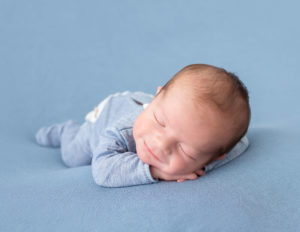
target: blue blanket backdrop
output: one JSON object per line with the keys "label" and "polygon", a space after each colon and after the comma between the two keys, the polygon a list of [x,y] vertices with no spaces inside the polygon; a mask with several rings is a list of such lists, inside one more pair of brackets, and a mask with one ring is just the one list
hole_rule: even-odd
{"label": "blue blanket backdrop", "polygon": [[[125,231],[179,231],[273,231],[299,231],[300,225],[300,164],[299,143],[300,131],[299,82],[300,17],[298,10],[300,6],[299,1],[240,1],[236,0],[222,1],[147,1],[143,0],[117,1],[78,1],[62,0],[42,1],[0,0],[0,103],[1,107],[0,124],[0,231]],[[181,68],[191,63],[206,63],[222,67],[237,74],[248,88],[252,110],[251,124],[247,135],[251,144],[246,153],[231,162],[196,180],[181,183],[169,182],[123,188],[103,188],[94,184],[89,166],[68,169],[61,162],[59,150],[40,147],[34,142],[34,134],[42,126],[71,119],[83,122],[85,114],[109,94],[121,91],[142,91],[154,94],[158,85],[162,85]]]}

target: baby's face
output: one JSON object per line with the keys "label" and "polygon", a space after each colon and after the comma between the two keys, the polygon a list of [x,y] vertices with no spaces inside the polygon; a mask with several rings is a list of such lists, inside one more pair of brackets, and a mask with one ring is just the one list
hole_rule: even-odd
{"label": "baby's face", "polygon": [[[162,93],[155,97],[147,107],[137,118],[133,126],[133,134],[136,144],[137,154],[142,161],[159,169],[167,173],[175,175],[186,174],[199,170],[207,164],[212,161],[212,157],[216,157],[216,149],[220,143],[222,144],[223,139],[220,135],[220,127],[218,127],[220,119],[211,111],[204,109],[200,111],[196,108],[183,90],[175,87],[166,94]],[[160,89],[159,87],[157,95]]]}

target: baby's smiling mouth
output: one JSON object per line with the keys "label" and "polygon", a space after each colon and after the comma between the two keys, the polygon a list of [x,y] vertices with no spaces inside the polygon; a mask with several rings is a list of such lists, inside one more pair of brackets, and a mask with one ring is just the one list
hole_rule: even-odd
{"label": "baby's smiling mouth", "polygon": [[144,140],[144,145],[149,153],[156,159],[159,161],[161,160],[152,152]]}

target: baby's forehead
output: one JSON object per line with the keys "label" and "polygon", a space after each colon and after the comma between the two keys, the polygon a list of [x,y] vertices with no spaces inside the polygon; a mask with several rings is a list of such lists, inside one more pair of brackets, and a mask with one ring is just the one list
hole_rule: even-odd
{"label": "baby's forehead", "polygon": [[[164,96],[156,105],[155,112],[164,123],[167,124],[167,128],[171,130],[183,140],[189,140],[193,141],[193,144],[198,145],[198,140],[199,136],[205,137],[206,144],[213,141],[213,139],[209,140],[209,138],[213,138],[213,135],[218,128],[213,126],[218,124],[213,120],[217,120],[217,116],[213,115],[213,111],[209,112],[203,108],[201,111],[194,107],[189,100],[185,101],[182,97],[176,98],[177,97],[172,98],[172,95],[168,95],[168,97]],[[201,138],[202,142],[205,139]]]}
{"label": "baby's forehead", "polygon": [[[205,97],[201,98],[198,93],[196,95],[194,90],[186,87],[185,86],[181,86],[181,87],[169,89],[162,94],[158,100],[161,107],[168,107],[171,111],[176,110],[176,108],[180,108],[183,110],[182,113],[186,113],[187,109],[189,113],[198,114],[201,119],[201,117],[200,116],[205,114],[208,110],[210,111],[213,109],[210,109],[208,101]],[[174,107],[169,107],[172,106]]]}
{"label": "baby's forehead", "polygon": [[[201,142],[203,142],[205,136],[205,146],[201,143],[200,147],[204,147],[208,150],[216,148],[208,144],[215,144],[215,140],[218,138],[222,143],[223,134],[226,134],[233,130],[230,129],[234,123],[234,117],[230,117],[230,115],[224,114],[219,111],[215,110],[210,104],[204,101],[192,102],[196,99],[192,99],[191,95],[183,92],[179,90],[174,89],[174,91],[168,93],[161,96],[160,101],[157,105],[158,112],[164,116],[164,120],[167,119],[170,124],[175,128],[180,128],[184,132],[181,134],[188,138],[192,138],[196,139],[195,143],[197,144],[197,137],[202,136]],[[183,130],[184,127],[187,130]]]}

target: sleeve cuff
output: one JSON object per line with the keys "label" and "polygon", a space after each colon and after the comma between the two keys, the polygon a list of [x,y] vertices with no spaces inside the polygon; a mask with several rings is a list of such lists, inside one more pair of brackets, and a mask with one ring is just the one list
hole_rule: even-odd
{"label": "sleeve cuff", "polygon": [[144,171],[145,177],[148,182],[150,182],[154,183],[159,182],[158,180],[153,178],[150,171],[150,167],[149,164],[145,163],[144,164]]}

